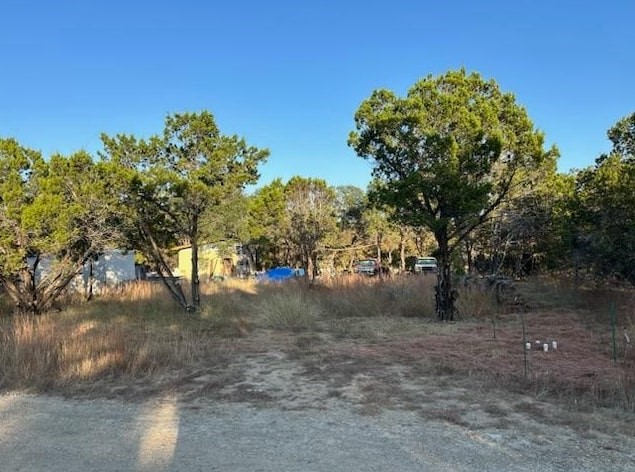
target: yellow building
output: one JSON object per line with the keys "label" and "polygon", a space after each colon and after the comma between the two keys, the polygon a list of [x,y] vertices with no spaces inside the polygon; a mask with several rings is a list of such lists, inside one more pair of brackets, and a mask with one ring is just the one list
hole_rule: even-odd
{"label": "yellow building", "polygon": [[[198,255],[199,279],[204,282],[209,281],[215,278],[221,278],[233,276],[235,272],[235,268],[238,261],[239,257],[235,249],[228,254],[221,255],[217,247],[210,244],[199,245]],[[192,266],[192,249],[190,245],[176,247],[177,255],[177,267],[179,275],[188,280],[191,278]]]}

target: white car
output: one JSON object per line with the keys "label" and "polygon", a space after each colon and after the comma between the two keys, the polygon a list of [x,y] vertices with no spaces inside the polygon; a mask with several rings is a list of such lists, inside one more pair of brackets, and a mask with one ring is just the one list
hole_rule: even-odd
{"label": "white car", "polygon": [[414,273],[422,273],[424,274],[429,273],[437,273],[438,268],[437,266],[437,262],[436,258],[432,257],[418,257],[414,265]]}

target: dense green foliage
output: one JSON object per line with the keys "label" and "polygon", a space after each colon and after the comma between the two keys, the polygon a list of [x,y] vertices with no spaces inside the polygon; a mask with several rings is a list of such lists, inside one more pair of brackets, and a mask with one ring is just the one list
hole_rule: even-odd
{"label": "dense green foliage", "polygon": [[335,193],[324,180],[298,177],[293,177],[287,184],[285,188],[286,210],[288,226],[287,230],[290,243],[296,248],[300,256],[302,266],[306,268],[307,275],[312,279],[317,275],[317,258],[321,243],[326,239],[327,235],[335,230]]}
{"label": "dense green foliage", "polygon": [[452,319],[454,312],[450,273],[450,255],[506,198],[514,186],[525,182],[519,180],[544,159],[543,135],[535,130],[524,109],[515,103],[513,95],[501,92],[495,81],[485,81],[477,74],[459,70],[437,77],[429,76],[415,84],[404,99],[387,90],[375,91],[359,108],[355,115],[356,131],[350,134],[349,143],[361,157],[372,160],[374,176],[381,182],[375,193],[377,201],[395,209],[394,219],[404,224],[429,228],[435,234],[441,266],[439,281],[439,315],[441,319]]}
{"label": "dense green foliage", "polygon": [[595,166],[579,173],[577,177],[576,196],[574,203],[576,222],[576,237],[575,242],[582,265],[592,269],[599,274],[629,281],[635,283],[635,113],[617,122],[607,133],[613,144],[612,152],[597,159]]}
{"label": "dense green foliage", "polygon": [[260,189],[250,198],[247,218],[249,229],[244,247],[250,257],[253,266],[260,268],[282,265],[293,266],[297,265],[306,269],[306,275],[313,279],[318,272],[317,256],[324,250],[328,238],[333,236],[336,229],[335,191],[323,180],[294,176],[285,185],[279,178]]}
{"label": "dense green foliage", "polygon": [[82,269],[85,262],[108,247],[119,244],[121,240],[117,214],[106,198],[104,173],[106,169],[94,163],[88,154],[82,151],[69,156],[56,155],[45,161],[38,152],[22,147],[14,139],[0,139],[0,283],[20,312],[39,313],[49,309],[68,284]]}
{"label": "dense green foliage", "polygon": [[[383,89],[375,92],[361,104],[355,116],[356,129],[348,141],[360,156],[373,161],[375,178],[367,190],[349,186],[333,188],[325,180],[295,176],[286,183],[277,178],[246,196],[244,188],[258,181],[258,167],[267,157],[269,151],[250,146],[240,137],[223,135],[209,112],[167,115],[163,133],[143,140],[130,135],[102,136],[104,148],[98,161],[82,150],[69,156],[56,155],[46,158],[10,138],[0,139],[0,296],[9,299],[19,312],[36,314],[50,309],[87,262],[109,248],[134,249],[143,261],[163,278],[173,298],[186,310],[197,310],[200,300],[197,264],[199,245],[213,243],[219,248],[241,245],[252,272],[280,265],[304,268],[308,277],[350,271],[356,259],[372,257],[394,270],[404,271],[415,255],[435,255],[440,261],[437,307],[441,319],[453,319],[452,277],[459,273],[523,275],[554,271],[589,277],[635,283],[635,113],[618,120],[607,132],[613,148],[589,168],[566,174],[557,172],[558,150],[543,150],[543,137],[511,94],[501,92],[496,83],[461,70],[418,81],[403,98]],[[185,245],[193,247],[190,291],[183,290],[172,275],[174,248]]]}
{"label": "dense green foliage", "polygon": [[[191,113],[168,115],[162,136],[155,136],[146,141],[122,135],[116,137],[102,136],[105,149],[104,158],[121,178],[113,185],[136,224],[136,242],[156,265],[162,278],[179,304],[188,310],[197,309],[200,305],[198,250],[206,219],[213,221],[220,208],[225,210],[225,203],[235,201],[241,193],[245,185],[256,182],[258,177],[257,167],[268,155],[268,151],[249,146],[242,137],[221,135],[212,115],[205,111],[199,114]],[[181,287],[173,282],[173,276],[164,252],[177,242],[192,245],[191,301],[187,298]]]}
{"label": "dense green foliage", "polygon": [[243,240],[243,248],[247,252],[252,270],[281,265],[289,265],[290,249],[286,236],[286,218],[285,185],[280,179],[276,179],[270,183],[260,188],[255,193],[248,201],[248,208],[246,218],[246,233]]}

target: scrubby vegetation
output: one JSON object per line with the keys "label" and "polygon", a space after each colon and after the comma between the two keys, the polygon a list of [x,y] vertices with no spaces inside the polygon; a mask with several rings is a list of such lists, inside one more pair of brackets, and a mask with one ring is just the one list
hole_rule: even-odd
{"label": "scrubby vegetation", "polygon": [[[258,183],[258,166],[268,158],[269,150],[248,145],[243,138],[221,134],[210,112],[168,114],[163,132],[146,138],[102,135],[103,149],[97,158],[84,152],[46,157],[11,138],[0,138],[0,389],[73,395],[137,397],[166,391],[224,401],[273,401],[290,388],[291,404],[297,398],[296,389],[329,399],[347,397],[370,413],[385,407],[416,409],[427,402],[443,402],[436,393],[451,385],[465,399],[482,392],[481,410],[493,416],[515,411],[545,413],[535,400],[561,401],[562,411],[593,411],[604,407],[631,420],[635,411],[635,354],[631,348],[635,335],[635,199],[635,114],[622,118],[607,131],[613,148],[591,167],[565,174],[557,171],[558,148],[544,149],[544,137],[512,94],[501,91],[495,81],[461,70],[418,80],[404,97],[379,89],[360,105],[348,144],[371,164],[374,179],[367,189],[331,186],[322,179],[294,176],[285,183],[278,178],[247,195],[244,187]],[[69,289],[72,281],[102,255],[117,248],[133,251],[141,273],[155,272],[154,282],[140,281],[83,294]],[[297,269],[306,275],[283,283],[256,282],[254,275],[277,265]],[[211,282],[217,275],[197,259],[202,246],[215,250],[226,274],[240,277]],[[469,412],[445,403],[421,413],[463,425]],[[411,271],[416,256],[436,256],[439,265],[418,276]],[[190,267],[175,274],[176,250],[188,247]],[[370,260],[374,276],[353,275],[359,259]],[[524,400],[507,405],[490,399],[520,393]]]}
{"label": "scrubby vegetation", "polygon": [[[61,312],[34,316],[0,317],[0,386],[4,389],[104,396],[146,394],[172,389],[187,389],[193,378],[210,374],[214,379],[203,394],[212,396],[238,381],[227,366],[248,358],[278,351],[304,365],[308,376],[318,362],[321,376],[336,378],[343,386],[357,375],[373,376],[390,365],[405,369],[410,376],[462,379],[492,388],[524,392],[540,399],[559,399],[586,408],[608,407],[635,412],[635,355],[626,339],[635,335],[635,321],[631,308],[635,294],[630,290],[602,290],[558,284],[554,281],[538,280],[517,284],[508,298],[496,301],[496,294],[482,286],[461,286],[459,293],[461,323],[438,323],[434,311],[434,281],[430,276],[407,276],[385,279],[351,276],[307,285],[298,280],[282,284],[265,284],[252,281],[231,281],[203,286],[202,312],[185,316],[160,284],[135,283],[88,303],[77,301]],[[557,351],[545,352],[532,346],[529,355],[529,375],[524,375],[521,310],[526,318],[529,343],[558,341]],[[617,342],[617,358],[613,361],[609,309],[614,303],[620,326]]]}

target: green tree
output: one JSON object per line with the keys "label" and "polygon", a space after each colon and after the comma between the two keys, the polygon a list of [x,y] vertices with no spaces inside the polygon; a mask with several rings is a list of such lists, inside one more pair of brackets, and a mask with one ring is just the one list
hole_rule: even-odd
{"label": "green tree", "polygon": [[577,196],[581,215],[578,219],[578,246],[582,254],[582,259],[600,275],[617,277],[635,282],[635,210],[635,165],[621,159],[619,155],[613,154],[599,161],[595,167],[580,173],[577,181]]}
{"label": "green tree", "polygon": [[323,244],[329,233],[335,230],[336,226],[335,203],[335,191],[322,179],[303,178],[297,176],[290,179],[285,188],[285,198],[289,240],[298,252],[302,263],[306,270],[306,275],[312,280],[317,274],[317,256],[324,249]]}
{"label": "green tree", "polygon": [[518,170],[534,166],[543,160],[543,135],[535,129],[524,108],[516,104],[514,95],[502,92],[494,80],[484,81],[479,74],[458,70],[436,77],[430,75],[414,84],[404,99],[387,90],[377,90],[361,104],[355,115],[356,130],[350,134],[349,145],[362,157],[374,161],[373,175],[383,183],[376,193],[378,200],[394,208],[396,220],[414,227],[427,227],[435,234],[440,266],[437,289],[437,313],[441,320],[453,320],[455,310],[451,279],[450,257],[459,244],[503,202],[513,186],[521,184]]}
{"label": "green tree", "polygon": [[[243,137],[222,135],[211,113],[204,111],[200,113],[168,114],[162,136],[156,136],[147,141],[139,141],[131,136],[120,135],[113,138],[102,135],[105,150],[103,158],[121,168],[119,174],[126,177],[120,180],[126,185],[122,193],[137,222],[138,234],[150,259],[154,261],[169,289],[176,301],[187,311],[197,310],[200,305],[200,296],[198,266],[198,248],[205,228],[203,222],[207,214],[223,208],[223,204],[237,197],[246,185],[256,182],[258,177],[257,166],[268,157],[268,151],[247,145]],[[165,245],[177,241],[190,244],[192,249],[191,301],[187,299],[180,287],[168,281],[173,279],[169,265],[165,259]]]}
{"label": "green tree", "polygon": [[363,216],[368,204],[366,192],[357,187],[348,185],[335,187],[335,199],[334,203],[337,225],[337,231],[332,233],[332,240],[328,242],[332,260],[331,264],[334,269],[345,269],[352,272],[355,257],[359,249],[366,246],[365,232]]}
{"label": "green tree", "polygon": [[547,155],[541,167],[530,171],[525,179],[530,185],[516,187],[509,194],[506,202],[493,212],[488,222],[478,228],[468,240],[467,259],[471,270],[473,265],[473,256],[469,251],[475,251],[478,255],[478,271],[482,273],[495,273],[503,272],[516,276],[521,276],[542,269],[553,269],[571,264],[572,246],[571,219],[570,206],[574,191],[574,178],[570,175],[557,173],[557,160],[558,154],[555,150]]}
{"label": "green tree", "polygon": [[365,233],[367,237],[367,241],[374,246],[374,256],[380,264],[382,264],[383,257],[386,241],[392,234],[394,229],[393,225],[389,219],[389,213],[386,208],[371,206],[364,211],[362,220],[364,224]]}
{"label": "green tree", "polygon": [[104,197],[105,191],[104,168],[94,164],[88,153],[78,152],[68,157],[56,155],[45,161],[38,152],[22,147],[14,139],[0,139],[0,283],[20,312],[36,314],[49,310],[56,300],[78,274],[89,259],[120,241],[118,221],[115,213]]}
{"label": "green tree", "polygon": [[405,270],[405,252],[406,236],[408,225],[400,222],[395,216],[395,209],[385,203],[383,199],[379,197],[382,189],[382,181],[375,180],[369,185],[368,192],[368,204],[363,213],[363,219],[367,241],[375,247],[375,256],[382,266],[384,263],[384,253],[386,256],[386,262],[388,266],[392,266],[393,262],[393,253],[399,252],[401,270]]}
{"label": "green tree", "polygon": [[355,186],[348,185],[335,187],[335,203],[336,215],[339,227],[343,229],[348,229],[352,230],[352,237],[351,244],[355,244],[355,239],[359,237],[359,234],[362,230],[362,220],[363,212],[367,205],[367,196],[363,190]]}
{"label": "green tree", "polygon": [[623,160],[630,161],[635,160],[635,113],[634,113],[621,119],[608,130],[607,134],[613,145],[613,154],[619,155]]}
{"label": "green tree", "polygon": [[286,207],[285,186],[281,179],[277,178],[270,183],[258,189],[248,200],[248,208],[247,229],[244,246],[253,265],[259,270],[265,266],[271,267],[289,263],[289,248],[286,237],[286,230],[287,224],[285,211]]}
{"label": "green tree", "polygon": [[608,131],[608,135],[613,144],[612,153],[597,158],[595,166],[579,172],[576,182],[576,223],[577,221],[576,243],[582,259],[600,275],[611,276],[630,281],[635,283],[635,113],[620,120]]}

